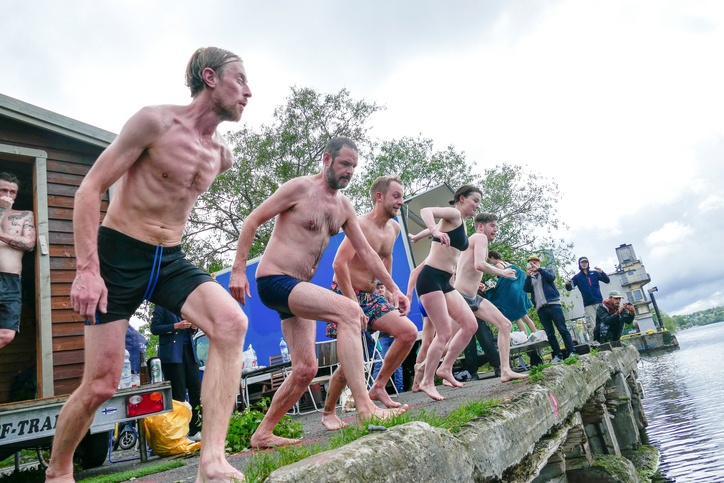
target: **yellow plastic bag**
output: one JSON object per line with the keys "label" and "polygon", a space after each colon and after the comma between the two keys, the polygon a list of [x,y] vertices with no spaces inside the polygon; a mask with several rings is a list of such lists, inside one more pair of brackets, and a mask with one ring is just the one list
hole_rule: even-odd
{"label": "yellow plastic bag", "polygon": [[191,405],[187,402],[181,402],[173,400],[173,411],[163,414],[142,419],[142,425],[146,433],[148,443],[155,454],[161,457],[181,454],[200,449],[202,442],[193,442],[186,438],[189,428],[189,424],[192,416]]}

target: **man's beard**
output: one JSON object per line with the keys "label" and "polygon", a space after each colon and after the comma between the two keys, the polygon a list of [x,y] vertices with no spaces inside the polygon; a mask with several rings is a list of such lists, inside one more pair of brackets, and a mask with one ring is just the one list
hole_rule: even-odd
{"label": "man's beard", "polygon": [[233,110],[221,105],[218,105],[216,111],[216,115],[223,121],[229,121],[238,122],[241,118],[241,113]]}
{"label": "man's beard", "polygon": [[336,179],[333,171],[330,166],[330,168],[326,170],[326,180],[330,188],[337,190],[343,189],[347,187],[351,179],[344,178]]}

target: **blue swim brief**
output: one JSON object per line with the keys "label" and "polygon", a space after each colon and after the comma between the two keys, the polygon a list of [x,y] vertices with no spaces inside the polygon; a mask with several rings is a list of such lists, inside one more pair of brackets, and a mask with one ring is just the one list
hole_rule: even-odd
{"label": "blue swim brief", "polygon": [[281,319],[284,320],[294,316],[289,307],[288,303],[289,297],[292,291],[301,281],[293,277],[285,275],[271,275],[267,276],[257,277],[256,281],[257,285],[257,290],[260,300],[268,307],[277,311]]}

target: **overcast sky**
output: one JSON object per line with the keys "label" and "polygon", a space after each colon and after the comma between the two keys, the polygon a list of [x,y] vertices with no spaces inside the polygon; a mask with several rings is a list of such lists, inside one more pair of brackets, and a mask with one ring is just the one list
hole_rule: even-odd
{"label": "overcast sky", "polygon": [[433,139],[438,150],[452,144],[482,169],[502,163],[519,164],[560,185],[560,218],[571,228],[561,235],[575,244],[574,252],[611,273],[616,262],[615,247],[630,242],[652,277],[660,307],[669,314],[686,313],[724,304],[724,272],[710,259],[724,247],[724,61],[724,2],[676,1],[436,1],[424,0],[306,1],[178,0],[69,0],[63,1],[5,0],[0,38],[0,93],[117,133],[127,118],[144,105],[190,102],[184,79],[185,64],[196,47],[216,45],[243,56],[253,95],[242,121],[254,126],[270,121],[273,109],[283,103],[293,85],[333,94],[346,87],[352,95],[387,106],[372,118],[373,136],[384,140],[421,134]]}

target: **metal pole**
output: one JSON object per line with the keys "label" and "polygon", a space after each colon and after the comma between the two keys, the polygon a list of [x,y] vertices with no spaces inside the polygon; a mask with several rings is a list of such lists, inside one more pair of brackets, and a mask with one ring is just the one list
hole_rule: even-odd
{"label": "metal pole", "polygon": [[654,308],[659,326],[659,330],[663,330],[664,327],[662,319],[656,302],[655,297],[653,292],[649,292],[651,297],[651,298]]}

